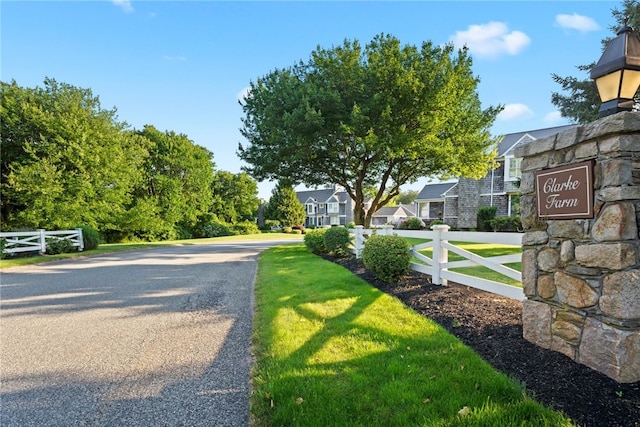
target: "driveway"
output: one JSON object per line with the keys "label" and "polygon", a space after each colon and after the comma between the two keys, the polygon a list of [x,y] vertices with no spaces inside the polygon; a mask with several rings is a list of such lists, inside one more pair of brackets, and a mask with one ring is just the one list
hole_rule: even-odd
{"label": "driveway", "polygon": [[253,292],[258,254],[267,247],[282,243],[270,241],[187,245],[120,253],[3,270],[0,279],[0,401],[1,407],[0,426],[246,426],[249,422],[249,403],[250,338],[252,332]]}

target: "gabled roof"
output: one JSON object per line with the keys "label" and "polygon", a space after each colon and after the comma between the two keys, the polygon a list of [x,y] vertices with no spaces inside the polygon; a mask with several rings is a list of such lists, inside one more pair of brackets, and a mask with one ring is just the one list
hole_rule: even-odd
{"label": "gabled roof", "polygon": [[415,200],[417,201],[422,200],[440,200],[444,199],[446,193],[456,186],[458,182],[453,182],[451,183],[445,183],[429,184],[425,185],[418,195]]}
{"label": "gabled roof", "polygon": [[381,208],[372,215],[375,217],[386,217],[393,216],[406,217],[415,216],[412,210],[407,209],[406,205],[400,205],[398,206],[393,206],[385,207]]}
{"label": "gabled roof", "polygon": [[298,199],[302,204],[309,203],[333,203],[337,202],[342,203],[346,202],[349,198],[349,194],[342,190],[338,191],[332,188],[327,189],[310,190],[295,192]]}
{"label": "gabled roof", "polygon": [[498,145],[498,150],[497,157],[499,158],[503,157],[517,145],[521,143],[544,138],[574,127],[579,125],[571,124],[573,125],[567,125],[542,129],[526,131],[508,134],[505,134],[501,139]]}
{"label": "gabled roof", "polygon": [[335,193],[335,189],[328,189],[310,190],[295,192],[298,199],[302,204],[309,203],[325,203]]}
{"label": "gabled roof", "polygon": [[400,204],[400,208],[401,207],[411,216],[415,216],[415,205]]}

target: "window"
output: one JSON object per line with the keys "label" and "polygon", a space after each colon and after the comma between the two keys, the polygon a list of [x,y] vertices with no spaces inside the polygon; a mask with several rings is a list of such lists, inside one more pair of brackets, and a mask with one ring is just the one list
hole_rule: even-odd
{"label": "window", "polygon": [[330,213],[338,213],[339,211],[339,204],[336,202],[330,202],[332,203],[327,203],[327,212]]}
{"label": "window", "polygon": [[429,213],[429,202],[427,202],[423,204],[420,204],[420,217],[425,218],[430,218]]}
{"label": "window", "polygon": [[307,214],[311,215],[316,213],[315,206],[317,205],[310,203],[308,204],[306,204],[306,210]]}
{"label": "window", "polygon": [[338,216],[331,216],[330,219],[330,224],[333,225],[340,225],[339,218]]}
{"label": "window", "polygon": [[510,194],[509,197],[509,210],[508,215],[511,216],[516,215],[520,215],[520,194]]}
{"label": "window", "polygon": [[505,180],[510,181],[518,180],[521,176],[521,166],[522,158],[506,158],[507,166],[506,164],[507,172]]}

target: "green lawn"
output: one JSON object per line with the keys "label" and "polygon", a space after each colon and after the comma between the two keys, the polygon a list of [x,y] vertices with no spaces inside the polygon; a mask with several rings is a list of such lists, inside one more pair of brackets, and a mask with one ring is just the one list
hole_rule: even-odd
{"label": "green lawn", "polygon": [[251,401],[252,418],[255,426],[559,426],[572,425],[567,419],[526,397],[520,385],[494,370],[472,351],[438,325],[410,310],[399,301],[377,290],[339,266],[307,252],[303,245],[288,245],[267,250],[260,258],[256,289],[256,309],[253,340],[256,363],[252,375],[253,391]]}

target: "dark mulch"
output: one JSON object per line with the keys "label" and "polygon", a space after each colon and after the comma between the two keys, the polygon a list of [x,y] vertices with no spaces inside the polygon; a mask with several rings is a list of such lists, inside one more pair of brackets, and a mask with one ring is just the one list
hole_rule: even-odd
{"label": "dark mulch", "polygon": [[572,360],[560,353],[543,349],[525,340],[522,336],[522,303],[520,302],[451,282],[446,286],[435,286],[430,283],[430,276],[412,272],[395,285],[378,280],[363,265],[361,261],[354,258],[335,259],[326,257],[343,266],[367,282],[386,293],[394,296],[417,312],[437,322],[475,351],[495,368],[524,384],[529,393],[538,401],[563,412],[579,425],[586,427],[640,427],[640,382],[629,384],[619,384],[610,378]]}

